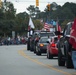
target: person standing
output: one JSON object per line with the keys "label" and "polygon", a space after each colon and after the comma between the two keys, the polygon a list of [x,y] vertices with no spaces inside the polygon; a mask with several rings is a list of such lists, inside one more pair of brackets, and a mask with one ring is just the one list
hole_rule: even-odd
{"label": "person standing", "polygon": [[72,48],[71,52],[73,65],[75,70],[76,68],[76,17],[75,19],[71,29],[69,42],[70,43],[70,47],[72,47],[71,50]]}

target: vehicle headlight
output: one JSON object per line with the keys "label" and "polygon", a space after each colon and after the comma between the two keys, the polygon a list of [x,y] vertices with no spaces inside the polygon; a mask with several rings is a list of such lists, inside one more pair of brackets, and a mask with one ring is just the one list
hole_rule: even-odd
{"label": "vehicle headlight", "polygon": [[45,45],[44,44],[40,44],[41,47]]}

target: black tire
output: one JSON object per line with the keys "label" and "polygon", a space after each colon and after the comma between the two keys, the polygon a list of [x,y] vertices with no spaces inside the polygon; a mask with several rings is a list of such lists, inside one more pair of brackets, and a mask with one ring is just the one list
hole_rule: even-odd
{"label": "black tire", "polygon": [[41,53],[40,52],[36,52],[36,55],[41,55]]}
{"label": "black tire", "polygon": [[38,51],[38,47],[36,45],[36,55],[41,55],[41,52]]}
{"label": "black tire", "polygon": [[65,60],[63,58],[63,54],[62,56],[60,44],[58,44],[58,65],[61,66],[65,66]]}
{"label": "black tire", "polygon": [[74,68],[73,65],[73,64],[72,60],[71,55],[68,54],[68,50],[69,46],[67,41],[67,45],[65,46],[66,54],[66,67],[69,68]]}
{"label": "black tire", "polygon": [[27,43],[27,50],[30,50],[30,44]]}
{"label": "black tire", "polygon": [[34,53],[36,53],[36,50],[34,48]]}
{"label": "black tire", "polygon": [[66,65],[67,68],[73,68],[73,64],[72,61],[71,56],[67,54]]}
{"label": "black tire", "polygon": [[36,53],[36,45],[34,45],[34,53]]}
{"label": "black tire", "polygon": [[30,51],[33,51],[33,49],[34,48],[30,47]]}
{"label": "black tire", "polygon": [[27,50],[30,50],[30,38],[28,38],[27,45]]}
{"label": "black tire", "polygon": [[33,45],[30,45],[30,51],[33,51]]}
{"label": "black tire", "polygon": [[34,44],[33,39],[30,43],[30,51],[34,51]]}
{"label": "black tire", "polygon": [[61,66],[65,66],[65,60],[63,59],[62,58],[61,52],[59,50],[58,53],[58,65]]}

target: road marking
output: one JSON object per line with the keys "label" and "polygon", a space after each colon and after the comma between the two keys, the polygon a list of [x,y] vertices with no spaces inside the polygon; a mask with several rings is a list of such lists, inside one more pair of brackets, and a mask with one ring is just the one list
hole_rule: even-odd
{"label": "road marking", "polygon": [[76,75],[76,72],[72,74],[72,75]]}
{"label": "road marking", "polygon": [[20,50],[17,52],[22,56],[36,63],[49,68],[58,72],[68,75],[73,75],[67,72],[65,72],[56,68],[52,67],[54,66],[44,64],[41,62],[39,62],[39,61],[32,58],[24,53],[24,51],[26,49]]}

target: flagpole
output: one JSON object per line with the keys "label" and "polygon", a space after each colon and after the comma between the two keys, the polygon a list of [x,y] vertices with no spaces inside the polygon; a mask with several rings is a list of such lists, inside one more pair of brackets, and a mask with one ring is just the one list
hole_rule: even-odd
{"label": "flagpole", "polygon": [[31,35],[32,36],[34,32],[34,29],[35,27],[31,17],[29,15],[29,21],[28,28],[29,26],[28,33],[28,37]]}
{"label": "flagpole", "polygon": [[58,24],[59,20],[57,16],[56,27],[56,31],[58,31]]}
{"label": "flagpole", "polygon": [[[28,31],[27,35],[29,38],[30,34],[30,27],[28,23]],[[29,21],[30,19],[30,14],[29,16]]]}

